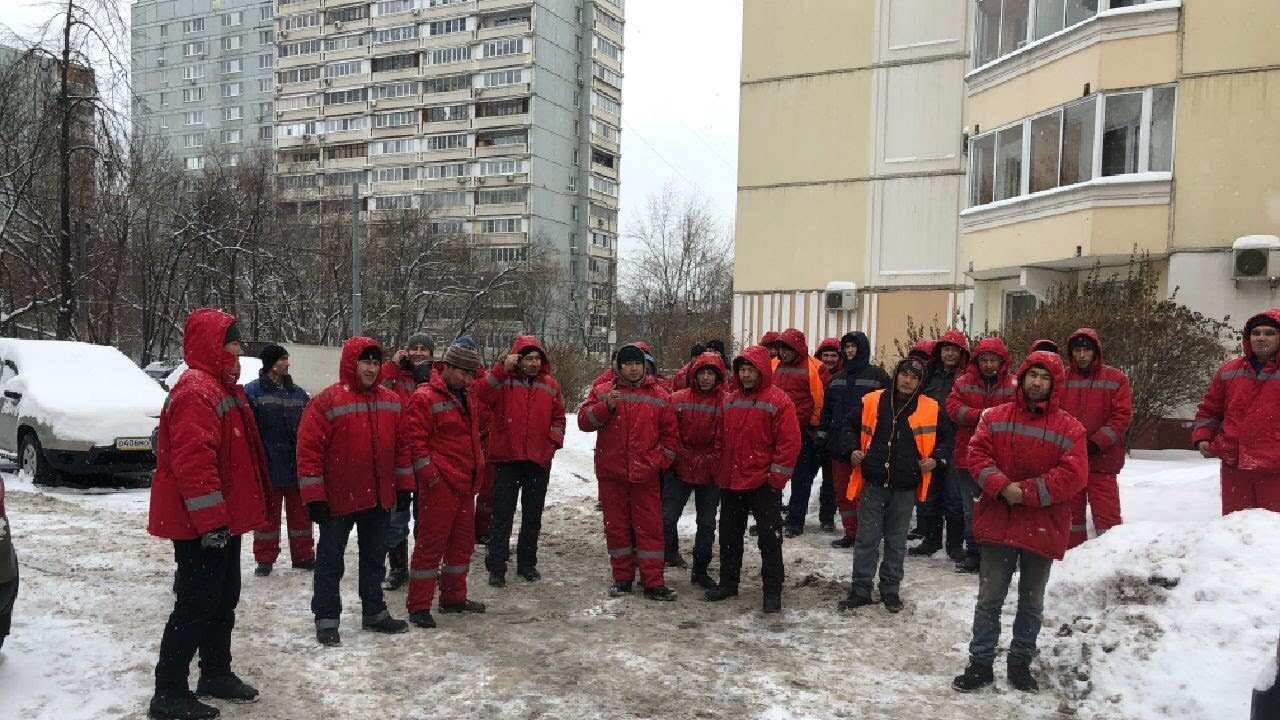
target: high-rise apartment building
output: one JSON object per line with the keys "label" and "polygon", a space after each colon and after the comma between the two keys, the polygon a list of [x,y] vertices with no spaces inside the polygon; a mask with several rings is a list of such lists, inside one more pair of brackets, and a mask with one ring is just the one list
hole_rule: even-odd
{"label": "high-rise apartment building", "polygon": [[498,264],[521,261],[532,251],[548,254],[564,274],[573,309],[564,311],[548,332],[567,341],[587,339],[592,349],[606,350],[614,298],[619,184],[623,51],[623,0],[280,0],[276,9],[276,90],[273,115],[277,183],[286,198],[344,197],[356,185],[366,221],[375,225],[390,211],[429,209],[433,231],[469,237],[475,257]]}
{"label": "high-rise apartment building", "polygon": [[200,171],[210,159],[233,165],[248,147],[270,145],[274,118],[272,110],[275,45],[274,2],[259,0],[135,0],[132,6],[132,83],[135,99],[133,118],[135,133],[167,139],[171,151],[190,171]]}

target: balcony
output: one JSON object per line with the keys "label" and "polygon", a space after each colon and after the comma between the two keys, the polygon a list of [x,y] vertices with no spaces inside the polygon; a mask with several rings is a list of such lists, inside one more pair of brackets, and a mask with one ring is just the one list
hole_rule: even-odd
{"label": "balcony", "polygon": [[319,160],[307,162],[282,162],[278,161],[276,164],[276,173],[289,174],[318,171],[320,168]]}
{"label": "balcony", "polygon": [[485,246],[491,245],[502,246],[518,245],[527,243],[527,233],[520,232],[518,233],[507,233],[487,234],[477,233],[472,236],[472,245]]}
{"label": "balcony", "polygon": [[364,58],[369,55],[369,48],[366,44],[362,46],[332,51],[323,51],[321,54],[321,62],[326,63],[336,62],[345,60],[360,59]]}
{"label": "balcony", "polygon": [[327,144],[332,145],[369,138],[368,129],[359,129],[357,130],[351,130],[323,133],[323,138]]}
{"label": "balcony", "polygon": [[324,28],[321,24],[309,27],[277,31],[277,42],[292,42],[300,40],[316,38],[321,36]]}
{"label": "balcony", "polygon": [[421,132],[430,134],[465,131],[471,129],[471,121],[468,119],[461,119],[457,120],[437,121],[423,121],[421,125]]}
{"label": "balcony", "polygon": [[433,105],[456,104],[470,101],[472,97],[473,91],[469,86],[461,89],[451,91],[431,93],[423,93],[420,97],[420,102],[426,104]]}
{"label": "balcony", "polygon": [[420,13],[427,11],[422,10],[414,12],[404,12],[368,18],[368,27],[373,28],[393,27],[397,26],[413,24],[421,21]]}
{"label": "balcony", "polygon": [[593,161],[590,166],[591,172],[615,181],[619,181],[619,172],[615,167],[611,167],[597,163]]}
{"label": "balcony", "polygon": [[377,139],[396,138],[411,137],[421,132],[419,122],[407,125],[378,128],[374,128],[371,133],[371,137]]}
{"label": "balcony", "polygon": [[590,137],[591,143],[595,146],[616,155],[620,153],[620,145],[616,142],[599,135],[592,133]]}
{"label": "balcony", "polygon": [[277,149],[302,147],[304,146],[315,147],[317,142],[315,135],[299,135],[290,137],[278,137],[274,139],[274,144]]}
{"label": "balcony", "polygon": [[288,110],[281,110],[276,112],[275,123],[286,123],[308,121],[317,119],[322,116],[322,107],[318,105],[314,106]]}
{"label": "balcony", "polygon": [[479,130],[508,127],[525,128],[529,127],[531,123],[530,116],[526,113],[516,115],[498,116],[479,118],[475,118],[471,124],[474,129]]}
{"label": "balcony", "polygon": [[320,8],[322,4],[321,0],[302,0],[299,2],[292,3],[276,12],[280,15],[300,13],[309,10],[316,10]]}
{"label": "balcony", "polygon": [[620,124],[620,118],[605,111],[595,106],[591,106],[591,116],[603,122],[616,126]]}
{"label": "balcony", "polygon": [[588,256],[605,259],[612,259],[615,257],[614,250],[592,243],[587,246]]}
{"label": "balcony", "polygon": [[391,54],[403,54],[415,51],[419,49],[421,44],[419,38],[391,42],[374,44],[370,46],[370,55],[381,56]]}
{"label": "balcony", "polygon": [[612,70],[622,75],[622,66],[620,62],[598,51],[600,50],[592,49],[592,57],[594,61],[599,63],[603,66]]}
{"label": "balcony", "polygon": [[593,25],[593,32],[621,47],[624,45],[624,38],[619,34],[607,26],[597,20]]}
{"label": "balcony", "polygon": [[478,0],[478,11],[481,13],[487,13],[502,10],[515,10],[531,8],[533,4],[532,0]]}
{"label": "balcony", "polygon": [[529,83],[515,83],[513,84],[494,87],[476,88],[474,92],[475,96],[480,99],[490,99],[508,97],[515,97],[531,93],[531,87]]}
{"label": "balcony", "polygon": [[528,183],[528,173],[521,172],[508,175],[494,175],[480,176],[475,178],[475,184],[489,188],[514,187]]}
{"label": "balcony", "polygon": [[482,147],[476,147],[474,156],[477,158],[482,158],[503,157],[515,155],[524,155],[528,153],[528,144],[518,144],[516,145],[494,145]]}
{"label": "balcony", "polygon": [[476,39],[482,41],[496,38],[507,37],[512,35],[525,34],[532,32],[531,24],[527,23],[520,23],[506,26],[481,28],[476,33]]}
{"label": "balcony", "polygon": [[275,70],[281,70],[314,65],[321,61],[322,53],[307,53],[309,54],[293,55],[286,57],[275,57]]}
{"label": "balcony", "polygon": [[529,212],[527,203],[508,203],[506,204],[494,204],[478,205],[474,206],[474,214],[478,217],[509,216],[516,215],[525,215]]}
{"label": "balcony", "polygon": [[382,71],[371,73],[371,78],[370,82],[377,83],[384,83],[410,79],[417,79],[420,75],[420,67],[411,67],[397,70]]}
{"label": "balcony", "polygon": [[[431,36],[421,37],[421,47],[426,50],[469,44],[475,39],[475,34],[472,30]],[[441,17],[457,16],[458,11],[454,9],[449,13],[442,13]]]}
{"label": "balcony", "polygon": [[391,110],[413,108],[420,104],[420,96],[415,94],[398,97],[373,100],[368,103],[371,110],[380,112]]}
{"label": "balcony", "polygon": [[418,152],[413,152],[409,153],[383,154],[370,155],[369,160],[369,166],[401,166],[411,164],[418,164],[420,161]]}
{"label": "balcony", "polygon": [[423,179],[418,181],[418,185],[422,190],[433,191],[465,190],[469,188],[471,183],[471,179],[468,175],[455,178]]}
{"label": "balcony", "polygon": [[327,170],[352,170],[365,168],[368,164],[368,157],[352,157],[354,158],[332,159],[323,161],[323,168]]}
{"label": "balcony", "polygon": [[531,53],[528,52],[520,54],[498,56],[490,58],[483,58],[472,61],[471,70],[479,72],[497,69],[503,69],[519,65],[525,67],[531,67],[533,59]]}
{"label": "balcony", "polygon": [[456,148],[458,149],[438,150],[429,150],[423,149],[421,153],[421,162],[426,163],[435,163],[448,162],[462,160],[469,160],[472,156],[472,148]]}
{"label": "balcony", "polygon": [[412,180],[407,181],[389,182],[375,182],[372,186],[378,194],[406,194],[411,193],[417,190],[417,183]]}

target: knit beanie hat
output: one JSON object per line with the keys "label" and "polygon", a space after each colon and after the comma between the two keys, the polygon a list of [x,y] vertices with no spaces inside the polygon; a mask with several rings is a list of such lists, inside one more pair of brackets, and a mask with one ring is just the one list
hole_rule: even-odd
{"label": "knit beanie hat", "polygon": [[1088,348],[1096,352],[1098,348],[1095,342],[1086,335],[1078,335],[1069,342],[1069,350],[1073,350],[1077,348]]}
{"label": "knit beanie hat", "polygon": [[264,370],[268,370],[274,366],[281,358],[289,356],[287,350],[281,346],[276,344],[267,344],[261,351],[259,356]]}
{"label": "knit beanie hat", "polygon": [[1249,324],[1250,330],[1259,327],[1270,327],[1280,330],[1280,322],[1277,321],[1269,316],[1264,314],[1252,319]]}
{"label": "knit beanie hat", "polygon": [[406,343],[406,349],[411,348],[418,345],[425,346],[429,351],[434,352],[435,344],[431,336],[422,332],[418,332],[411,335]]}
{"label": "knit beanie hat", "polygon": [[[473,372],[481,365],[480,357],[472,342],[469,348],[467,344],[456,341],[445,351],[443,359],[445,363],[466,371]],[[469,339],[464,337],[457,340]]]}
{"label": "knit beanie hat", "polygon": [[634,345],[626,345],[618,350],[616,360],[616,367],[621,368],[626,362],[644,362],[646,358],[645,353],[639,348]]}
{"label": "knit beanie hat", "polygon": [[227,329],[224,336],[223,344],[240,341],[241,337],[237,322],[234,321]]}
{"label": "knit beanie hat", "polygon": [[383,358],[383,354],[381,348],[376,345],[370,345],[363,350],[356,360],[361,361],[376,361],[381,362]]}

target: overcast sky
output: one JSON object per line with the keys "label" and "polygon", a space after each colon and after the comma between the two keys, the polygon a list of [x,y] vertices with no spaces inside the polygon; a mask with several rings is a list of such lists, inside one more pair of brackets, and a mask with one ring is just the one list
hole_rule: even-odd
{"label": "overcast sky", "polygon": [[[742,0],[633,0],[627,3],[624,71],[621,214],[623,235],[634,213],[643,206],[645,198],[670,182],[678,191],[705,193],[730,228],[735,207]],[[25,0],[0,0],[6,8],[1,22],[24,38],[55,14],[48,2]],[[623,239],[622,248],[625,254],[629,244]]]}

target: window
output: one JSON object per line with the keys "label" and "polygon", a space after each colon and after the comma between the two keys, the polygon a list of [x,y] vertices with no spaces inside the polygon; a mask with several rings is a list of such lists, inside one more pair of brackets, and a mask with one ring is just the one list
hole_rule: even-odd
{"label": "window", "polygon": [[520,69],[509,69],[483,73],[482,80],[483,87],[495,87],[516,84],[522,82],[523,74]]}
{"label": "window", "polygon": [[274,43],[275,39],[275,30],[263,30],[258,32],[258,41],[259,45],[270,45]]}
{"label": "window", "polygon": [[234,12],[225,13],[221,15],[221,23],[222,27],[228,27],[239,26],[243,24],[244,11],[236,11]]}
{"label": "window", "polygon": [[370,143],[369,148],[370,155],[393,154],[401,154],[417,152],[418,148],[418,140],[411,138],[403,139],[387,140]]}
{"label": "window", "polygon": [[189,171],[198,171],[203,169],[204,165],[204,157],[190,157],[185,159],[185,169]]}
{"label": "window", "polygon": [[485,190],[480,190],[477,194],[477,205],[510,204],[518,204],[526,202],[527,188],[502,188],[501,189]]}
{"label": "window", "polygon": [[437,77],[428,79],[423,82],[423,92],[429,94],[455,91],[469,88],[469,75],[455,75],[453,76]]}
{"label": "window", "polygon": [[183,148],[186,149],[201,147],[203,146],[203,134],[196,133],[198,134],[187,134],[183,136]]}
{"label": "window", "polygon": [[509,175],[514,174],[523,173],[523,161],[512,159],[497,159],[484,161],[479,164],[479,175],[484,176]]}
{"label": "window", "polygon": [[501,247],[499,248],[489,248],[487,253],[488,261],[498,263],[520,262],[525,260],[527,256],[527,247]]}
{"label": "window", "polygon": [[423,151],[431,151],[457,149],[468,147],[468,136],[465,132],[460,134],[434,135],[423,138]]}
{"label": "window", "polygon": [[324,100],[324,104],[327,106],[337,105],[350,103],[365,102],[367,98],[367,91],[362,88],[358,89],[344,90],[325,93]]}
{"label": "window", "polygon": [[241,95],[242,87],[242,83],[237,82],[235,83],[223,83],[221,86],[221,97],[226,98],[233,97],[237,97]]}
{"label": "window", "polygon": [[281,111],[285,111],[301,109],[318,106],[320,103],[320,96],[316,95],[295,95],[291,96],[283,96],[275,100],[275,109]]}
{"label": "window", "polygon": [[363,47],[365,43],[365,35],[362,33],[326,38],[324,42],[324,49],[328,52],[332,52]]}
{"label": "window", "polygon": [[273,109],[273,103],[269,101],[259,103],[258,115],[261,117],[265,117],[270,115]]}
{"label": "window", "polygon": [[159,119],[160,119],[160,128],[165,129],[169,128],[169,122],[168,124],[169,116],[167,115],[161,115]]}
{"label": "window", "polygon": [[380,29],[375,31],[373,42],[377,44],[392,42],[396,42],[416,39],[418,36],[418,25],[408,25],[397,27]]}
{"label": "window", "polygon": [[995,160],[995,192],[994,199],[997,201],[1022,195],[1022,149],[1023,125],[1019,124],[996,133]]}
{"label": "window", "polygon": [[324,130],[329,133],[362,130],[369,128],[369,118],[366,116],[354,116],[352,117],[347,117],[327,119],[324,123]]}
{"label": "window", "polygon": [[240,59],[235,59],[231,60],[225,60],[220,63],[220,70],[222,74],[231,74],[243,72],[243,61]]}
{"label": "window", "polygon": [[349,61],[329,64],[324,66],[322,75],[326,78],[332,78],[349,76],[359,74],[363,72],[362,61],[358,60]]}
{"label": "window", "polygon": [[429,235],[459,235],[470,234],[464,228],[464,221],[456,219],[444,219],[428,222],[427,225],[427,231]]}
{"label": "window", "polygon": [[204,100],[205,95],[203,87],[198,87],[194,88],[182,89],[182,98],[184,103],[191,102],[199,102]]}
{"label": "window", "polygon": [[238,144],[242,142],[242,130],[238,129],[233,130],[225,130],[221,131],[221,142],[224,144]]}
{"label": "window", "polygon": [[621,90],[623,78],[620,74],[598,63],[593,63],[593,75],[608,84]]}
{"label": "window", "polygon": [[517,25],[528,25],[531,17],[527,14],[517,14],[515,15],[506,15],[490,18],[486,23],[486,27],[492,27],[496,28],[516,26]]}
{"label": "window", "polygon": [[372,96],[373,99],[384,99],[400,97],[412,96],[417,94],[417,87],[414,81],[405,82],[382,85],[371,88]]}
{"label": "window", "polygon": [[1172,85],[1152,89],[1149,152],[1149,170],[1167,172],[1172,170],[1173,150],[1173,130],[1176,90]]}
{"label": "window", "polygon": [[489,41],[484,44],[484,58],[521,54],[524,52],[524,37],[516,37],[514,38],[507,38]]}
{"label": "window", "polygon": [[160,24],[159,27],[159,37],[168,37],[168,24]]}
{"label": "window", "polygon": [[616,224],[618,217],[618,211],[601,205],[591,204],[589,208],[589,214],[592,219],[603,220],[609,223]]}
{"label": "window", "polygon": [[273,83],[272,79],[268,77],[269,78],[258,79],[258,91],[261,93],[273,91]]}
{"label": "window", "polygon": [[374,128],[402,127],[409,126],[416,124],[417,111],[409,110],[399,112],[379,114],[374,115]]}
{"label": "window", "polygon": [[1025,291],[1007,292],[1004,297],[1004,321],[1006,325],[1015,322],[1036,309],[1037,303],[1035,296]]}
{"label": "window", "polygon": [[495,218],[483,220],[481,232],[487,234],[498,234],[517,233],[521,231],[521,220],[518,218]]}
{"label": "window", "polygon": [[194,125],[204,125],[204,111],[183,112],[183,124],[187,126]]}
{"label": "window", "polygon": [[430,51],[429,56],[431,65],[439,65],[465,61],[470,59],[470,47],[465,45],[446,48],[437,49]]}
{"label": "window", "polygon": [[1058,186],[1061,140],[1061,112],[1055,112],[1031,120],[1030,154],[1030,192],[1038,192]]}
{"label": "window", "polygon": [[616,143],[620,142],[620,129],[614,126],[595,119],[591,119],[591,130],[592,134],[609,141]]}
{"label": "window", "polygon": [[163,66],[166,60],[166,47],[161,47],[157,50],[156,57],[156,66]]}
{"label": "window", "polygon": [[365,18],[367,6],[362,4],[330,10],[327,12],[328,23],[351,22]]}
{"label": "window", "polygon": [[183,33],[203,32],[205,29],[205,20],[202,18],[195,18],[197,19],[187,20],[182,22]]}
{"label": "window", "polygon": [[477,147],[523,145],[527,143],[527,133],[524,131],[506,131],[499,133],[487,134],[477,138]]}
{"label": "window", "polygon": [[[599,35],[593,35],[593,46],[595,50],[619,63],[623,61],[623,50],[617,45]],[[1023,0],[1024,6],[1027,0]]]}
{"label": "window", "polygon": [[273,8],[270,4],[259,8],[260,14],[260,20],[264,21],[269,20],[273,18]]}
{"label": "window", "polygon": [[[597,232],[591,232],[591,240],[593,245],[607,249],[612,247],[615,241],[613,236],[609,234]],[[600,206],[592,206],[596,208]]]}
{"label": "window", "polygon": [[162,106],[169,104],[168,100],[169,94],[168,92],[159,92],[158,95],[158,104]]}
{"label": "window", "polygon": [[283,188],[309,188],[317,186],[317,176],[313,174],[305,174],[303,175],[285,175],[277,176],[278,184]]}
{"label": "window", "polygon": [[183,57],[192,57],[206,53],[207,49],[206,43],[202,41],[183,43]]}
{"label": "window", "polygon": [[1142,105],[1143,93],[1128,93],[1106,96],[1104,107],[1101,176],[1110,176],[1138,172],[1140,144]]}
{"label": "window", "polygon": [[612,180],[591,174],[590,181],[590,187],[592,191],[597,192],[613,197],[618,197],[618,184]]}
{"label": "window", "polygon": [[200,79],[205,77],[204,65],[190,65],[183,68],[183,80]]}
{"label": "window", "polygon": [[1096,98],[1091,98],[1086,101],[1066,107],[1063,112],[1062,141],[1063,145],[1059,185],[1063,186],[1087,181],[1093,179],[1093,155],[1096,111]]}
{"label": "window", "polygon": [[[1088,20],[1098,14],[1104,5],[1098,0],[977,0],[974,55],[976,66],[981,66],[1013,52],[1031,42],[1039,40]],[[1146,0],[1110,0],[1109,7],[1113,9],[1142,4]]]}
{"label": "window", "polygon": [[415,6],[414,0],[385,0],[374,4],[374,17],[412,11]]}
{"label": "window", "polygon": [[243,117],[243,108],[239,106],[233,106],[231,107],[225,107],[221,108],[221,120],[226,121],[241,120]]}
{"label": "window", "polygon": [[311,67],[297,68],[289,70],[281,71],[276,74],[276,82],[281,85],[291,83],[310,81],[319,79],[321,72],[321,68],[313,66]]}
{"label": "window", "polygon": [[426,193],[422,198],[422,207],[429,208],[435,208],[456,207],[469,205],[469,193],[464,191],[447,191],[443,192]]}
{"label": "window", "polygon": [[438,164],[422,166],[421,171],[421,178],[435,180],[462,177],[467,175],[467,167],[465,163],[451,163],[447,164]]}
{"label": "window", "polygon": [[259,139],[266,140],[271,140],[273,137],[273,126],[267,125],[259,128]]}
{"label": "window", "polygon": [[274,63],[273,61],[274,57],[273,54],[268,53],[259,55],[258,60],[258,66],[260,69],[273,67]]}
{"label": "window", "polygon": [[592,91],[592,107],[597,108],[613,116],[620,117],[621,113],[621,107],[619,102],[597,91]]}
{"label": "window", "polygon": [[479,103],[476,107],[476,117],[480,118],[489,117],[500,117],[524,114],[528,114],[529,98],[517,98],[519,99],[503,100]]}
{"label": "window", "polygon": [[429,36],[435,36],[463,32],[467,30],[467,18],[461,17],[432,22],[427,25]]}
{"label": "window", "polygon": [[468,119],[469,115],[469,106],[464,104],[462,105],[438,106],[426,108],[424,112],[425,122],[438,122],[462,120]]}
{"label": "window", "polygon": [[622,21],[609,13],[602,11],[597,5],[594,9],[595,18],[596,22],[615,32],[620,36],[624,34],[624,26]]}
{"label": "window", "polygon": [[223,51],[236,50],[241,49],[243,42],[243,36],[235,35],[237,36],[221,37],[221,48]]}
{"label": "window", "polygon": [[419,57],[417,53],[406,54],[387,57],[374,58],[372,62],[372,69],[373,73],[394,71],[410,69],[418,67],[419,62]]}
{"label": "window", "polygon": [[410,166],[394,167],[378,168],[373,171],[373,182],[379,183],[386,182],[402,182],[415,180],[416,175],[416,171],[414,167]]}
{"label": "window", "polygon": [[349,187],[354,184],[365,184],[365,171],[344,171],[346,172],[329,173],[324,176],[324,185],[328,187]]}
{"label": "window", "polygon": [[370,198],[371,209],[376,210],[408,210],[417,207],[417,203],[414,196],[410,195],[392,195],[388,196],[381,196]]}
{"label": "window", "polygon": [[355,144],[350,144],[327,147],[324,152],[324,156],[326,160],[339,160],[365,158],[368,154],[368,146],[363,143],[357,143]]}
{"label": "window", "polygon": [[277,53],[280,58],[319,53],[322,47],[322,42],[319,38],[292,43],[281,44],[277,46]]}
{"label": "window", "polygon": [[316,134],[316,123],[312,122],[296,123],[284,124],[277,126],[278,136],[283,138],[300,137],[304,135]]}
{"label": "window", "polygon": [[427,5],[429,7],[442,7],[461,3],[468,0],[428,0]]}
{"label": "window", "polygon": [[287,16],[280,19],[278,23],[279,29],[285,31],[320,26],[321,17],[318,12],[309,12],[296,15]]}

